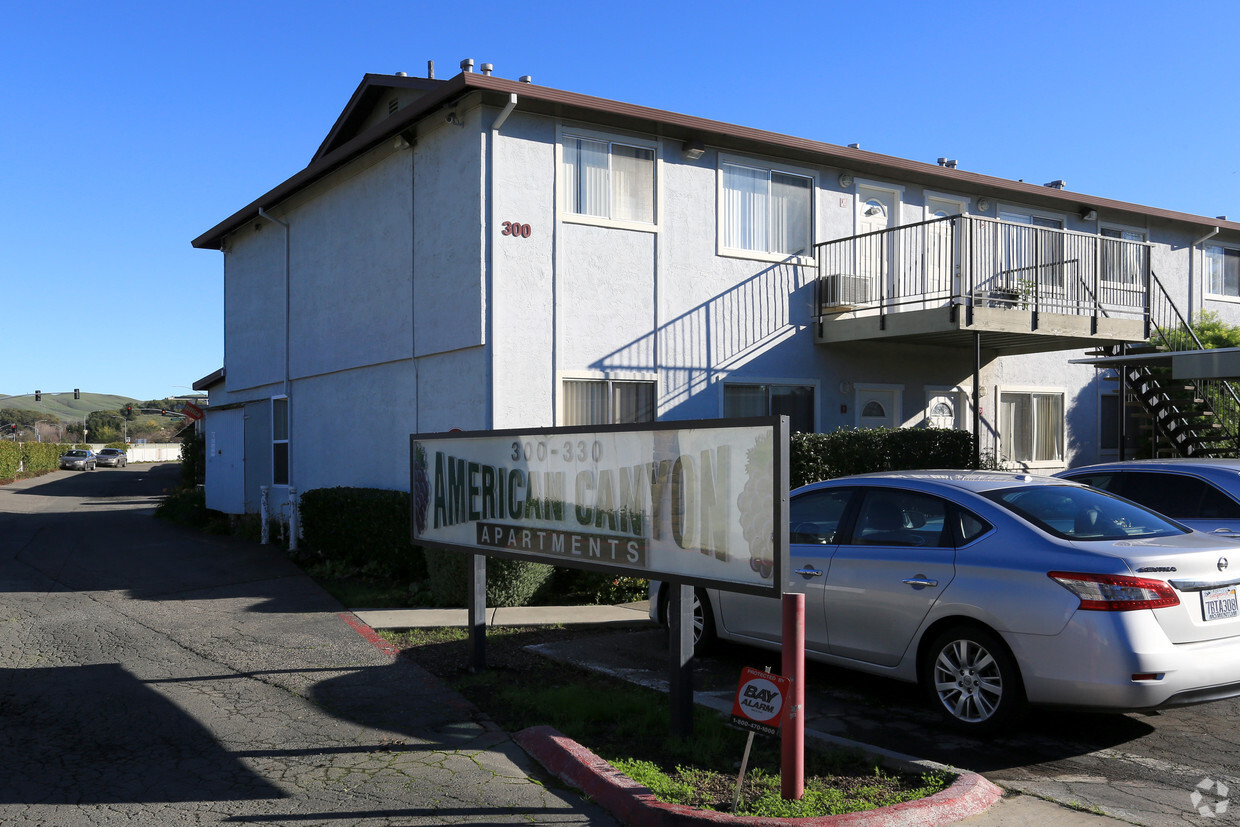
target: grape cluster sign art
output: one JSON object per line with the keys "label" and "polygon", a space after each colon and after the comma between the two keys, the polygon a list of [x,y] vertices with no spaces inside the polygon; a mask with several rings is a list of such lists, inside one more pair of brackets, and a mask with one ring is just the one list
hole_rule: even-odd
{"label": "grape cluster sign art", "polygon": [[412,542],[419,544],[702,585],[775,596],[780,593],[787,546],[787,417],[745,419],[660,423],[626,426],[423,434],[411,436]]}

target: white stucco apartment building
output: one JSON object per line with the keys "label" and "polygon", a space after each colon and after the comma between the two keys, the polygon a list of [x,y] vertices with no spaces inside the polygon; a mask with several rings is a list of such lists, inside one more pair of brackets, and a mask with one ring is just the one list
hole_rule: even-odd
{"label": "white stucco apartment building", "polygon": [[504,79],[466,65],[450,80],[367,74],[306,168],[194,240],[195,247],[223,251],[225,294],[224,368],[195,386],[209,391],[207,505],[231,513],[257,510],[260,486],[408,488],[409,433],[788,413],[794,430],[934,425],[977,430],[981,449],[1017,466],[1048,471],[1116,455],[1121,432],[1117,385],[1103,368],[1073,362],[1101,347],[1116,352],[1206,310],[1240,321],[1240,223],[1141,206],[962,170],[954,162],[922,163]]}

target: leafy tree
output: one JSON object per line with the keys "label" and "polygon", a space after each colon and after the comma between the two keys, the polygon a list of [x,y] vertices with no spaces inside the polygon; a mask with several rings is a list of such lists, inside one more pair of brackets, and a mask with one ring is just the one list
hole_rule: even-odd
{"label": "leafy tree", "polygon": [[1198,316],[1194,329],[1204,348],[1240,347],[1240,326],[1224,322],[1215,312],[1204,310]]}

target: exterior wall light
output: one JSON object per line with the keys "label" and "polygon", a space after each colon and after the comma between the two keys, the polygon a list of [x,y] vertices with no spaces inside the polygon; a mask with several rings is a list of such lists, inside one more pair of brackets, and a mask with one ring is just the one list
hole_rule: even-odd
{"label": "exterior wall light", "polygon": [[701,158],[705,151],[705,145],[701,140],[695,139],[684,142],[682,150],[684,158],[691,161],[695,161]]}

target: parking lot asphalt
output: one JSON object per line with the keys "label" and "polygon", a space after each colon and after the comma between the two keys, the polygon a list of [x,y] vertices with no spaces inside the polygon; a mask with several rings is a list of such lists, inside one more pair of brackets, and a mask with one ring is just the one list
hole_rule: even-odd
{"label": "parking lot asphalt", "polygon": [[124,469],[57,473],[0,487],[0,825],[191,825],[225,823],[284,825],[540,824],[575,825],[616,823],[604,809],[563,786],[546,783],[545,773],[516,743],[442,683],[407,659],[396,658],[362,634],[340,605],[273,547],[195,532],[152,517],[153,507],[177,476],[176,466],[130,466]]}

